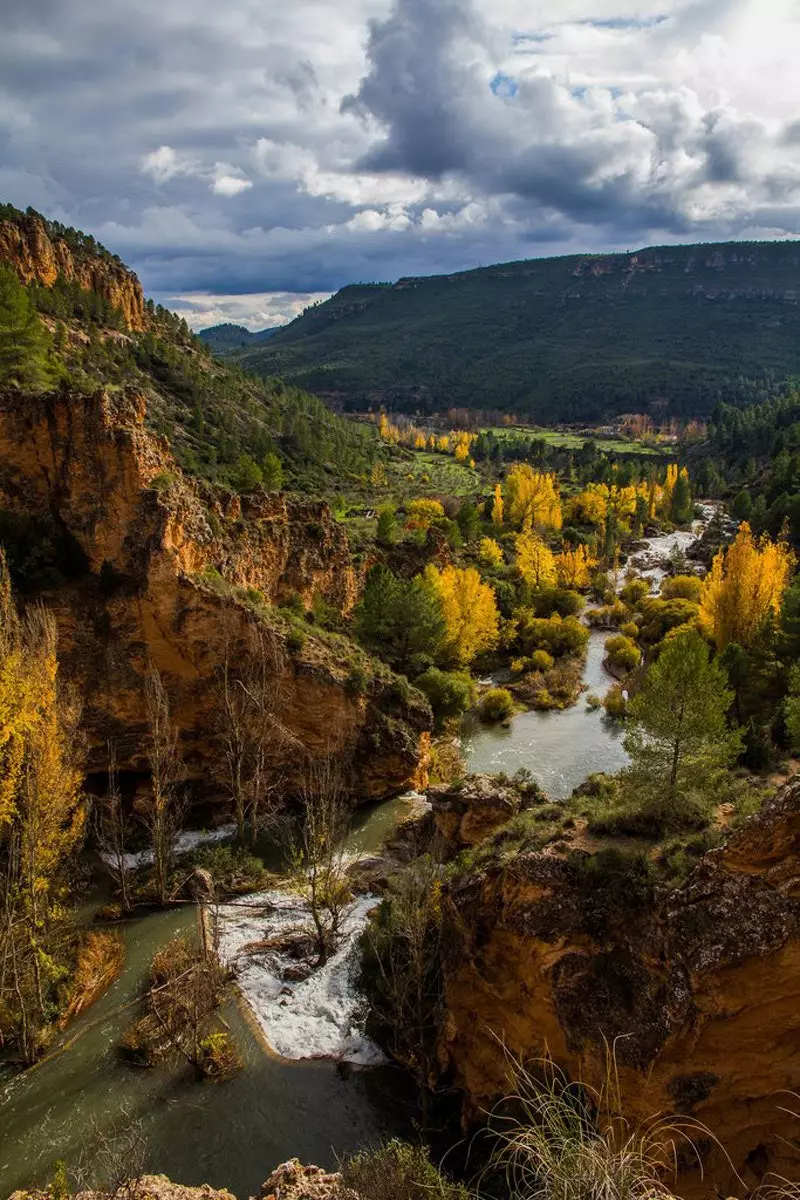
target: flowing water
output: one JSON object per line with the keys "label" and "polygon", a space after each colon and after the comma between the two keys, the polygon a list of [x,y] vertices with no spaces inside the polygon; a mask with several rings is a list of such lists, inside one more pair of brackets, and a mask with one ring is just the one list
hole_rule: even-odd
{"label": "flowing water", "polygon": [[[145,1152],[144,1167],[186,1184],[226,1186],[241,1198],[254,1194],[271,1169],[289,1156],[331,1167],[339,1156],[386,1133],[402,1131],[408,1112],[397,1096],[408,1087],[403,1073],[387,1066],[353,1071],[320,1054],[367,1064],[379,1061],[377,1050],[363,1037],[353,987],[357,935],[372,902],[365,897],[354,911],[347,939],[332,963],[307,982],[285,989],[267,961],[243,967],[242,991],[251,998],[252,1012],[237,998],[223,1012],[245,1065],[235,1079],[220,1085],[198,1084],[177,1071],[135,1069],[121,1062],[116,1051],[120,1038],[136,1013],[135,1001],[145,987],[151,956],[172,937],[193,927],[196,913],[191,905],[143,916],[125,924],[126,961],[122,974],[100,1001],[70,1024],[54,1056],[0,1087],[0,1197],[21,1186],[46,1182],[60,1158],[72,1167],[91,1154],[99,1133],[140,1126]],[[620,728],[580,699],[574,707],[558,712],[519,714],[506,729],[465,722],[464,751],[470,772],[512,772],[525,766],[554,799],[566,798],[592,772],[618,770],[626,764]],[[300,916],[284,892],[249,898],[251,909],[232,912],[222,930],[223,947],[235,958],[243,943],[269,936]],[[345,848],[354,855],[376,851],[408,806],[403,798],[359,811]],[[589,693],[603,694],[613,681],[602,665],[606,632],[590,634],[584,678]],[[694,536],[681,533],[649,541],[645,572],[656,587],[664,573],[658,563],[675,544],[687,549]]]}
{"label": "flowing water", "polygon": [[[583,695],[573,707],[558,711],[520,713],[507,727],[484,725],[472,717],[465,720],[462,731],[463,752],[469,772],[504,772],[510,775],[522,767],[530,770],[538,783],[550,797],[557,800],[565,799],[592,773],[603,771],[611,773],[623,769],[628,759],[621,742],[622,730],[619,724],[607,718],[602,708],[589,710]],[[604,644],[609,632],[594,631],[590,634],[583,680],[588,686],[588,694],[594,693],[602,697],[614,681],[603,666]]]}
{"label": "flowing water", "polygon": [[[256,1022],[241,1000],[231,1001],[223,1013],[245,1065],[235,1078],[223,1084],[198,1084],[180,1071],[135,1069],[119,1060],[117,1049],[120,1038],[137,1013],[132,1003],[144,988],[152,955],[174,935],[192,929],[196,919],[193,905],[132,919],[123,928],[127,954],[123,973],[99,1002],[70,1024],[62,1041],[63,1051],[0,1087],[0,1198],[21,1186],[47,1182],[60,1158],[71,1168],[91,1154],[99,1131],[108,1134],[139,1123],[146,1150],[145,1168],[186,1184],[227,1187],[241,1198],[255,1194],[268,1173],[280,1162],[292,1156],[324,1166],[334,1166],[338,1156],[389,1133],[406,1132],[407,1090],[405,1075],[393,1067],[351,1071],[328,1059],[288,1062],[270,1051]],[[396,800],[359,811],[347,844],[348,851],[367,853],[377,848],[408,805]]]}
{"label": "flowing water", "polygon": [[[515,716],[508,726],[484,725],[473,716],[466,717],[462,726],[462,747],[469,772],[504,772],[510,775],[522,768],[530,770],[537,782],[553,800],[565,799],[591,774],[599,772],[613,773],[622,769],[629,760],[622,744],[622,730],[619,724],[608,719],[602,709],[589,710],[582,695],[575,706],[564,710],[544,712],[529,711]],[[685,552],[698,538],[715,512],[714,506],[704,505],[702,519],[695,523],[691,532],[683,531],[649,539],[633,557],[641,576],[650,580],[652,590],[657,592],[667,572],[662,564],[676,549]],[[601,698],[615,681],[603,666],[604,644],[611,631],[594,631],[590,634],[583,680],[587,687],[586,695],[594,693]]]}

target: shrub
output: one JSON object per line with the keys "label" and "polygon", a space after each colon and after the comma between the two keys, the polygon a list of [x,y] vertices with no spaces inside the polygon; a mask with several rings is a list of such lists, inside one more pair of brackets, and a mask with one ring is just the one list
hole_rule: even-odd
{"label": "shrub", "polygon": [[634,640],[638,637],[639,631],[638,625],[633,621],[628,621],[620,627],[620,633],[626,637]]}
{"label": "shrub", "polygon": [[350,669],[346,682],[346,689],[350,695],[357,696],[363,695],[368,691],[369,677],[367,673],[361,665],[355,664]]}
{"label": "shrub", "polygon": [[552,669],[555,661],[552,655],[545,650],[537,650],[531,656],[529,660],[529,665],[531,670],[546,672]]}
{"label": "shrub", "polygon": [[646,580],[640,579],[633,579],[620,590],[620,597],[625,604],[634,607],[649,595],[650,591],[650,585]]}
{"label": "shrub", "polygon": [[481,699],[479,706],[480,717],[487,722],[498,722],[506,720],[511,716],[514,710],[514,701],[509,691],[503,688],[493,688],[486,692]]}
{"label": "shrub", "polygon": [[640,629],[641,641],[651,646],[659,642],[672,630],[682,625],[695,622],[699,611],[698,605],[690,601],[680,598],[665,600],[658,598],[650,598],[642,603],[643,620]]}
{"label": "shrub", "polygon": [[300,629],[293,627],[286,633],[286,647],[291,652],[296,653],[300,652],[305,644],[307,635]]}
{"label": "shrub", "polygon": [[602,701],[600,697],[593,693],[589,693],[586,697],[586,703],[588,708],[593,711],[601,707],[602,705]]}
{"label": "shrub", "polygon": [[355,1194],[359,1200],[469,1200],[469,1192],[462,1186],[448,1181],[432,1163],[425,1148],[412,1146],[395,1139],[378,1149],[362,1151],[344,1162],[341,1169],[344,1196]]}
{"label": "shrub", "polygon": [[586,604],[582,596],[576,591],[565,588],[552,588],[538,592],[534,598],[535,613],[539,617],[549,617],[556,613],[562,617],[579,615]]}
{"label": "shrub", "polygon": [[573,616],[562,618],[556,615],[548,619],[537,618],[531,614],[530,610],[523,610],[520,614],[519,638],[523,648],[529,654],[538,649],[544,649],[556,658],[565,655],[581,655],[585,650],[589,635],[588,631],[582,623]]}
{"label": "shrub", "polygon": [[665,580],[661,588],[660,595],[662,599],[682,599],[699,604],[703,586],[701,579],[693,575],[676,575]]}
{"label": "shrub", "polygon": [[606,639],[605,644],[607,663],[612,671],[621,672],[628,672],[636,668],[641,661],[641,651],[631,639],[622,635],[617,635]]}
{"label": "shrub", "polygon": [[415,681],[415,685],[427,696],[437,720],[460,715],[469,708],[473,700],[474,686],[469,675],[465,673],[444,671],[435,667],[431,667]]}
{"label": "shrub", "polygon": [[620,684],[615,684],[610,687],[603,700],[603,705],[608,716],[615,719],[623,719],[627,712],[627,702],[623,694],[623,689]]}

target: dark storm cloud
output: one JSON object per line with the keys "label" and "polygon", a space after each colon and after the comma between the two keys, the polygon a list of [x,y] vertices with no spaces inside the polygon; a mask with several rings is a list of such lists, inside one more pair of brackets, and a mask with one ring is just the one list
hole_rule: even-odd
{"label": "dark storm cloud", "polygon": [[[541,0],[534,29],[524,30],[530,7],[524,0],[300,0],[226,0],[5,0],[0,45],[0,198],[35,206],[98,235],[133,264],[153,293],[324,292],[351,281],[451,270],[528,254],[629,246],[649,240],[796,231],[800,191],[800,128],[786,94],[793,82],[779,38],[770,38],[759,0],[642,0],[635,18],[613,8],[612,0]],[[748,62],[759,47],[766,68]]]}

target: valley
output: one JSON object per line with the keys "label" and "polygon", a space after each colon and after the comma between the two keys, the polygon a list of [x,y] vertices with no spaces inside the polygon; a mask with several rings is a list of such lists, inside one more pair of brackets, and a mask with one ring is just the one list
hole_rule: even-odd
{"label": "valley", "polygon": [[[384,1200],[387,1175],[408,1198],[529,1200],[511,1188],[502,1149],[508,1118],[524,1169],[558,1195],[557,1172],[598,1154],[622,1171],[615,1131],[629,1121],[631,1145],[657,1114],[675,1114],[652,1158],[639,1162],[635,1191],[667,1198],[760,1195],[776,1174],[796,1178],[796,1119],[774,1097],[798,1086],[800,592],[796,572],[799,419],[791,391],[752,406],[775,364],[764,348],[761,373],[747,374],[744,340],[734,393],[714,387],[732,403],[709,405],[701,370],[673,404],[622,409],[622,391],[600,383],[558,399],[551,425],[515,418],[509,392],[493,394],[473,362],[470,385],[382,392],[382,367],[363,357],[376,389],[321,388],[348,416],[300,389],[318,376],[293,367],[291,326],[257,352],[276,356],[263,383],[230,354],[215,357],[182,321],[144,298],[137,277],[95,241],[34,213],[0,208],[0,1175],[5,1196],[146,1196],[156,1174],[241,1197]],[[481,274],[480,287],[537,288],[548,273],[570,271],[576,302],[592,301],[594,323],[612,288],[620,306],[637,297],[644,324],[651,277],[673,296],[730,302],[723,318],[790,304],[791,245],[645,252],[632,257],[545,261]],[[360,290],[357,307],[339,296],[305,316],[307,350],[383,305],[432,289],[444,319],[443,282]],[[308,1192],[300,1166],[288,1167],[295,1193],[265,1181],[280,1162],[298,1158],[332,1173]],[[534,1157],[556,1143],[547,1114],[565,1120],[568,1166]],[[686,321],[678,302],[658,316],[666,340]],[[547,403],[516,412],[545,422]]]}

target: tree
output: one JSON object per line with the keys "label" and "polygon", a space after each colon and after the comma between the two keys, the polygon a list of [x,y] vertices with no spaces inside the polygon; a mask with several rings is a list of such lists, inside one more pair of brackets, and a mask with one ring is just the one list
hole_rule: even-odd
{"label": "tree", "polygon": [[280,491],[283,485],[283,469],[281,461],[277,454],[273,452],[268,452],[264,457],[261,468],[263,477],[263,485],[267,491]]}
{"label": "tree", "polygon": [[409,528],[425,530],[429,529],[431,525],[445,518],[445,512],[441,503],[435,499],[419,498],[411,501],[406,507],[406,523]]}
{"label": "tree", "polygon": [[492,538],[484,537],[479,543],[478,548],[478,552],[481,562],[490,567],[497,567],[502,565],[504,560],[503,550],[497,541]]}
{"label": "tree", "polygon": [[149,837],[153,855],[154,881],[157,900],[162,906],[167,903],[169,891],[169,874],[174,861],[176,839],[181,825],[184,806],[178,788],[180,767],[177,748],[177,733],[171,721],[168,697],[159,672],[152,664],[145,681],[145,700],[148,728],[145,750],[150,765],[151,791],[142,811],[142,818]]}
{"label": "tree", "polygon": [[554,474],[537,472],[529,464],[523,463],[513,466],[507,476],[505,488],[505,509],[507,518],[511,523],[522,527],[541,526],[556,530],[562,527],[562,512],[557,480]]}
{"label": "tree", "polygon": [[555,587],[558,579],[555,556],[540,536],[527,529],[515,538],[516,566],[521,576],[536,592]]}
{"label": "tree", "polygon": [[58,679],[56,624],[52,616],[37,605],[21,616],[14,603],[5,555],[0,548],[0,1012],[3,1016],[0,1044],[11,1035],[25,1060],[32,1061],[39,1048],[39,1032],[58,1001],[57,988],[62,975],[64,907],[62,900],[66,872],[83,836],[87,807],[80,787],[83,775],[77,726],[78,711],[65,695]]}
{"label": "tree", "polygon": [[249,454],[244,453],[240,455],[231,473],[231,484],[239,493],[246,493],[252,491],[257,487],[263,485],[264,479],[262,470]]}
{"label": "tree", "polygon": [[748,524],[744,522],[731,546],[717,554],[703,588],[700,609],[701,625],[721,651],[732,640],[746,648],[752,644],[763,620],[771,612],[778,613],[795,561],[791,548],[783,541],[772,542],[767,535],[755,540]]}
{"label": "tree", "polygon": [[675,481],[671,498],[671,520],[677,524],[686,524],[691,521],[693,514],[693,504],[687,468],[682,468]]}
{"label": "tree", "polygon": [[49,358],[49,337],[39,318],[29,294],[11,267],[0,263],[0,385],[42,391],[53,384],[56,374]]}
{"label": "tree", "polygon": [[456,520],[464,542],[472,542],[480,532],[480,518],[477,507],[470,501],[466,500],[462,504],[458,512]]}
{"label": "tree", "polygon": [[248,822],[252,841],[256,841],[279,786],[278,764],[293,739],[279,717],[284,698],[283,687],[284,652],[281,641],[259,621],[251,622],[241,631],[241,611],[233,607],[226,615],[221,634],[221,659],[214,683],[219,748],[239,840],[243,842]]}
{"label": "tree", "polygon": [[352,904],[352,895],[348,875],[348,862],[343,846],[350,816],[340,763],[328,756],[320,759],[308,759],[303,768],[299,793],[303,808],[295,846],[296,886],[308,905],[319,966],[323,965],[335,950],[341,935],[343,923]]}
{"label": "tree", "polygon": [[355,614],[354,623],[357,636],[365,645],[402,673],[412,673],[418,662],[427,658],[428,664],[439,656],[447,636],[447,626],[438,589],[432,589],[421,576],[409,581],[399,579],[386,567],[379,565],[370,570],[362,598]]}
{"label": "tree", "polygon": [[632,760],[625,779],[639,807],[661,827],[680,821],[693,814],[712,797],[715,778],[736,757],[741,737],[727,727],[727,715],[733,696],[727,685],[726,673],[717,661],[710,658],[708,643],[694,630],[681,630],[666,641],[658,659],[649,669],[642,689],[629,704],[625,747]]}
{"label": "tree", "polygon": [[478,653],[492,648],[497,642],[499,631],[499,615],[493,588],[483,581],[475,568],[458,568],[449,566],[440,571],[430,563],[423,574],[424,583],[431,595],[439,598],[446,629],[445,648],[452,661],[462,666],[468,666]]}
{"label": "tree", "polygon": [[379,543],[385,546],[393,545],[397,541],[398,531],[398,526],[395,506],[388,504],[379,508],[376,536]]}
{"label": "tree", "polygon": [[110,742],[108,748],[109,763],[107,792],[94,809],[98,844],[105,855],[116,883],[123,911],[128,913],[132,907],[129,880],[129,860],[126,852],[128,825],[122,794],[119,785],[116,763],[116,747]]}
{"label": "tree", "polygon": [[742,489],[733,500],[731,507],[731,513],[738,521],[749,521],[751,516],[753,506],[750,491],[746,489]]}
{"label": "tree", "polygon": [[495,485],[491,506],[491,519],[493,524],[498,527],[503,525],[504,521],[504,504],[501,486],[499,483]]}
{"label": "tree", "polygon": [[560,555],[555,558],[555,564],[559,583],[564,587],[574,589],[588,587],[590,580],[590,573],[595,564],[586,546],[582,544],[572,547],[565,547]]}

